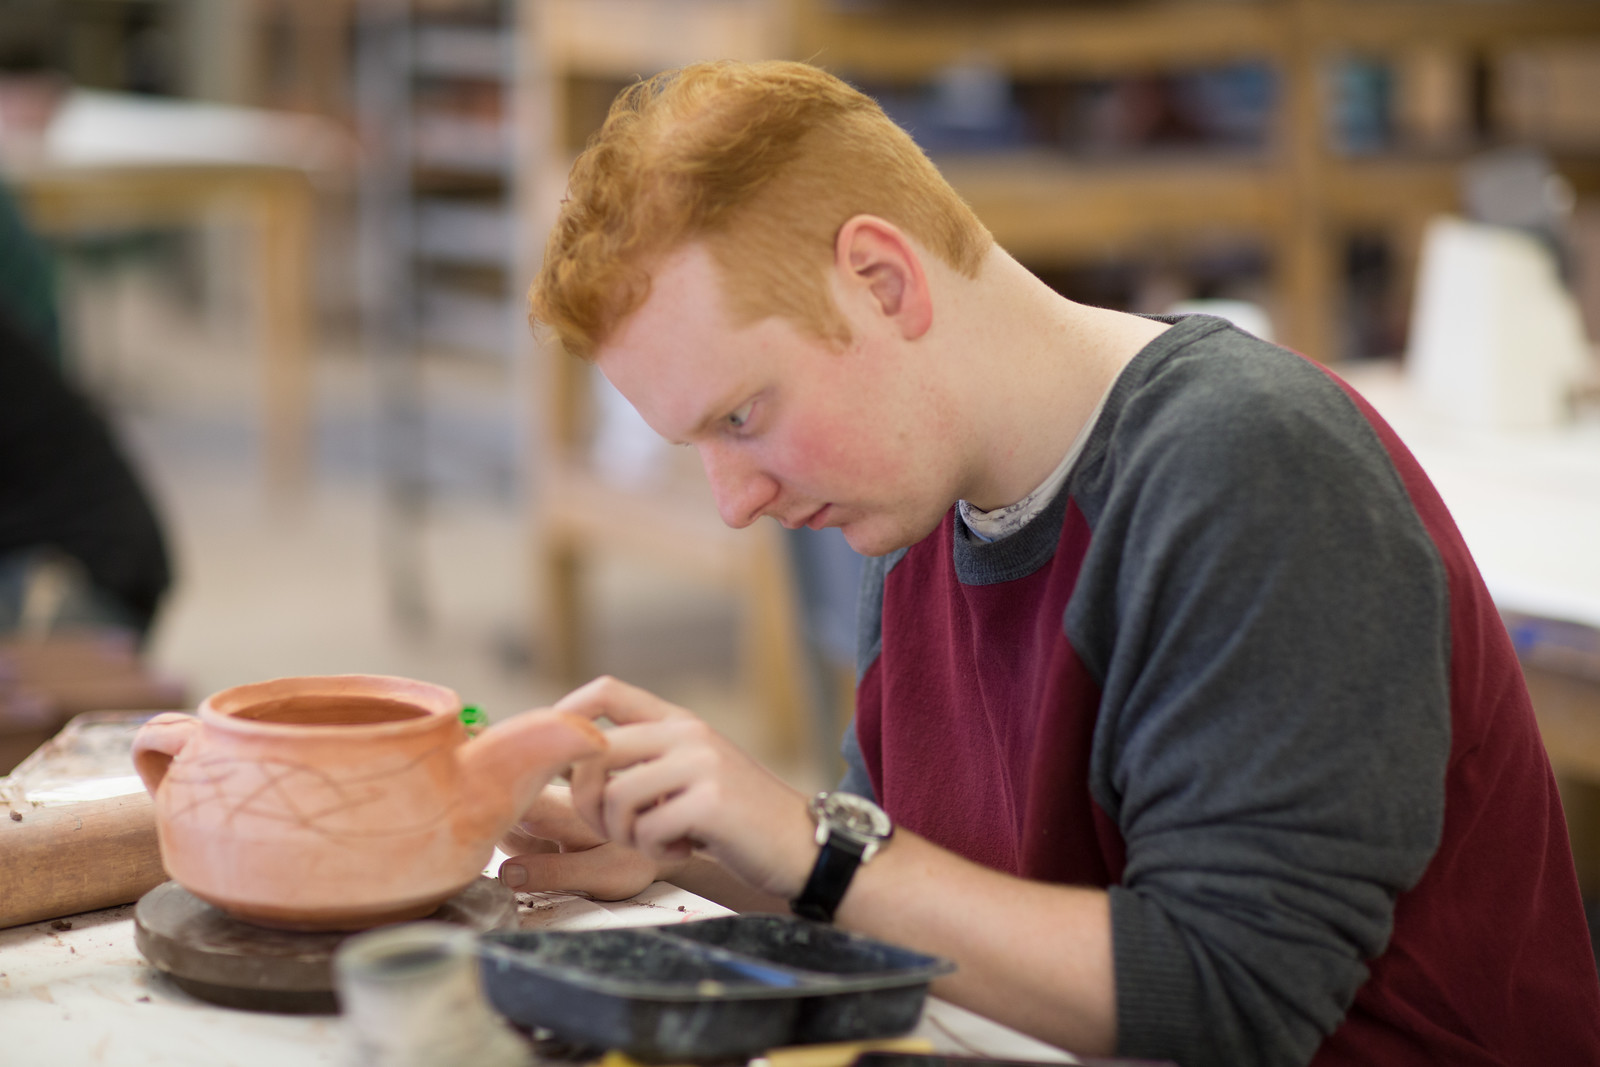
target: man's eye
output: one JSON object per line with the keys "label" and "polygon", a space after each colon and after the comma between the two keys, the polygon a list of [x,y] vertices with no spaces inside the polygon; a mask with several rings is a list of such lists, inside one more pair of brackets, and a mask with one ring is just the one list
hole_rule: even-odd
{"label": "man's eye", "polygon": [[728,424],[735,429],[743,428],[748,422],[753,406],[753,401],[744,404],[738,409],[726,416]]}

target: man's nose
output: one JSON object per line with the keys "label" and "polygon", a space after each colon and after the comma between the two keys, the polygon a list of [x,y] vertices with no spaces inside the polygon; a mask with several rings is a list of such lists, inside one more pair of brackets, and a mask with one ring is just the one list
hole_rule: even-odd
{"label": "man's nose", "polygon": [[763,515],[778,495],[778,483],[738,450],[719,443],[699,445],[699,454],[712,489],[717,508],[725,524],[734,528],[746,528]]}

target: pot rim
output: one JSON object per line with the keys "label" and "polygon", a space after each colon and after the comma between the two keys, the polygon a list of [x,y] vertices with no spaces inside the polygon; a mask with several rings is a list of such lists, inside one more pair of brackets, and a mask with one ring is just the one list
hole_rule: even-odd
{"label": "pot rim", "polygon": [[[232,686],[207,696],[197,708],[198,717],[208,725],[247,735],[279,736],[313,729],[318,737],[367,737],[400,736],[437,729],[441,722],[455,722],[463,705],[457,692],[433,683],[399,676],[368,674],[290,676]],[[399,700],[419,708],[425,715],[387,722],[310,725],[238,718],[237,711],[268,700],[302,695],[356,695]]]}

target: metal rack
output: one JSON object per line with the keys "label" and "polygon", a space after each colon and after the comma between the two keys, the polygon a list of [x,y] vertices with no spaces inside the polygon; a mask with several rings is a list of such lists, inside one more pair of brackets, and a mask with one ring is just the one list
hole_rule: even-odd
{"label": "metal rack", "polygon": [[[379,450],[387,510],[383,548],[393,610],[402,624],[425,627],[431,614],[420,538],[432,503],[443,484],[465,479],[492,493],[513,498],[520,494],[526,439],[523,378],[528,336],[520,289],[530,272],[524,259],[529,244],[518,229],[524,142],[517,132],[519,5],[508,0],[363,0],[356,12],[357,115],[369,153],[363,169],[360,222],[365,331],[380,398]],[[436,360],[469,361],[493,384],[486,403],[493,415],[483,422],[441,409],[436,390],[425,388],[428,362]]]}

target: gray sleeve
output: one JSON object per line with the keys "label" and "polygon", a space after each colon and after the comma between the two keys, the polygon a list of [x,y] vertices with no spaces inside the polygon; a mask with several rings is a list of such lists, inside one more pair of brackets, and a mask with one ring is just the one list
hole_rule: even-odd
{"label": "gray sleeve", "polygon": [[[881,651],[882,609],[884,583],[889,571],[907,554],[907,549],[899,549],[884,556],[863,559],[860,589],[857,601],[857,679],[863,675]],[[837,789],[877,801],[862,755],[856,733],[856,724],[852,720],[844,735],[840,751],[847,767]]]}
{"label": "gray sleeve", "polygon": [[836,788],[840,791],[847,792],[861,796],[876,802],[875,792],[864,764],[856,734],[853,720],[844,734],[841,750],[846,766],[844,774]]}
{"label": "gray sleeve", "polygon": [[906,555],[909,549],[901,548],[883,556],[867,557],[863,560],[860,589],[857,601],[857,676],[858,682],[881,652],[884,585],[888,574]]}
{"label": "gray sleeve", "polygon": [[1418,881],[1440,838],[1449,743],[1447,589],[1442,564],[1379,440],[1341,392],[1310,367],[1289,407],[1276,388],[1214,404],[1159,404],[1159,388],[1123,412],[1129,426],[1146,428],[1112,441],[1100,496],[1089,486],[1095,537],[1066,620],[1067,634],[1103,687],[1091,763],[1091,789],[1123,833],[1128,855],[1123,880],[1110,891],[1120,1054],[1148,1058],[1181,1056],[1187,1066],[1305,1063],[1341,1020],[1391,932],[1395,897]]}

